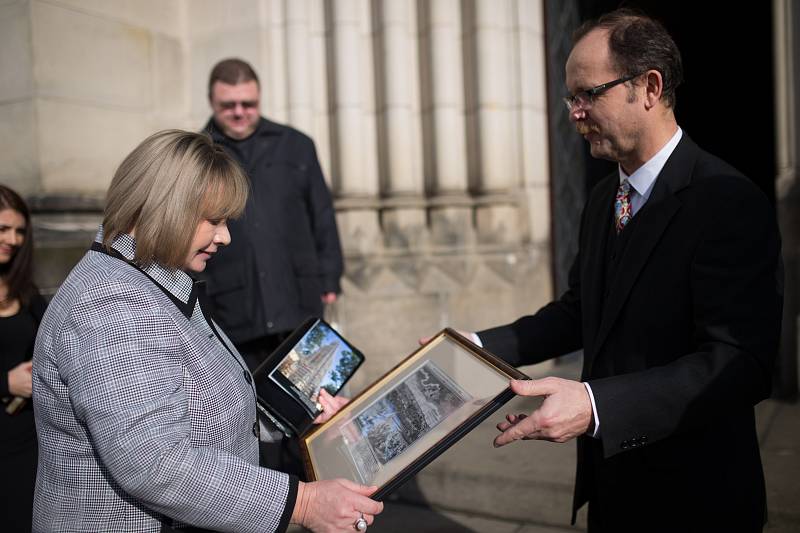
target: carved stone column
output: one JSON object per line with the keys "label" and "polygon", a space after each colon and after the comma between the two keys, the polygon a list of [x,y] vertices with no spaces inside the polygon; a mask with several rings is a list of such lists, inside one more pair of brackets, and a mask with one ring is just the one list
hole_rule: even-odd
{"label": "carved stone column", "polygon": [[382,225],[385,246],[397,248],[418,248],[424,244],[426,232],[426,215],[423,195],[424,189],[422,154],[423,135],[420,111],[419,31],[417,21],[417,3],[413,0],[381,0],[376,2],[378,23],[377,36],[380,70],[377,77],[379,89],[379,148],[382,189]]}
{"label": "carved stone column", "polygon": [[272,120],[284,123],[289,122],[289,89],[290,79],[287,71],[290,60],[286,58],[289,52],[287,37],[286,3],[282,0],[267,0],[258,7],[262,13],[263,31],[258,35],[264,54],[259,66],[253,65],[259,73],[262,97],[262,112]]}
{"label": "carved stone column", "polygon": [[372,6],[368,0],[342,0],[331,3],[332,29],[331,51],[333,71],[332,95],[333,107],[332,169],[334,188],[338,198],[339,220],[344,246],[352,251],[363,254],[375,251],[380,239],[377,205],[378,187],[378,156],[374,64],[374,34]]}
{"label": "carved stone column", "polygon": [[312,13],[310,0],[292,0],[285,3],[286,63],[286,70],[285,77],[287,88],[288,112],[288,121],[295,127],[312,135],[313,124],[312,94],[315,86],[315,73],[321,66],[324,70],[324,64],[315,63],[312,51],[310,20]]}
{"label": "carved stone column", "polygon": [[24,196],[38,191],[40,179],[36,119],[36,109],[31,16],[31,3],[12,3],[0,6],[0,47],[4,73],[0,78],[0,142],[4,148],[0,152],[0,182],[11,187]]}
{"label": "carved stone column", "polygon": [[517,69],[519,53],[515,32],[517,2],[513,0],[476,0],[471,6],[472,25],[474,29],[472,64],[474,80],[472,100],[472,120],[475,130],[475,150],[472,165],[474,190],[487,197],[486,201],[476,207],[476,226],[479,242],[492,243],[515,243],[521,241],[519,214],[513,194],[519,189],[521,172],[519,108],[519,73]]}
{"label": "carved stone column", "polygon": [[549,245],[551,238],[549,143],[545,137],[548,130],[547,67],[545,48],[544,14],[541,4],[537,2],[522,1],[517,4],[517,25],[519,60],[517,68],[520,78],[520,103],[517,115],[520,125],[521,163],[522,189],[526,197],[527,214],[531,241],[538,245]]}
{"label": "carved stone column", "polygon": [[800,359],[800,182],[798,168],[800,164],[800,66],[800,57],[797,47],[800,42],[800,11],[795,3],[788,0],[773,0],[775,59],[775,84],[777,157],[776,198],[782,240],[785,275],[784,298],[784,316],[776,386],[776,394],[787,398],[796,397],[798,390]]}
{"label": "carved stone column", "polygon": [[434,243],[448,245],[469,245],[474,242],[472,203],[468,194],[467,141],[463,37],[461,1],[457,0],[438,0],[424,3],[421,8],[423,55],[422,73],[423,85],[423,112],[425,127],[429,141],[425,143],[426,175],[431,196],[430,223]]}

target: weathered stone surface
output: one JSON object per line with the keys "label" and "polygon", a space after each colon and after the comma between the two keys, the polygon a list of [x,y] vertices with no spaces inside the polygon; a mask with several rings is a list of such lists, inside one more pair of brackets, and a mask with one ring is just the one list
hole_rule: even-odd
{"label": "weathered stone surface", "polygon": [[466,247],[473,243],[475,238],[472,220],[472,211],[470,207],[452,206],[433,207],[430,211],[430,237],[432,246]]}
{"label": "weathered stone surface", "polygon": [[176,37],[180,36],[182,26],[180,17],[182,0],[115,0],[111,2],[107,0],[54,0],[58,4],[73,11],[137,26]]}
{"label": "weathered stone surface", "polygon": [[495,245],[512,244],[521,242],[520,227],[519,210],[516,205],[488,205],[476,207],[475,211],[477,238],[479,243],[489,243]]}
{"label": "weathered stone surface", "polygon": [[384,245],[388,248],[407,250],[421,249],[427,246],[428,234],[426,220],[426,213],[424,208],[396,208],[385,210],[381,217]]}
{"label": "weathered stone surface", "polygon": [[147,29],[88,14],[48,3],[34,2],[32,6],[33,37],[35,58],[34,69],[39,95],[92,105],[101,105],[145,112],[152,103],[150,82],[152,75],[150,60],[152,44],[152,35]]}
{"label": "weathered stone surface", "polygon": [[0,105],[0,182],[9,186],[24,196],[37,192],[39,188],[39,178],[40,170],[37,156],[36,117],[35,102],[29,99]]}
{"label": "weathered stone surface", "polygon": [[2,75],[0,75],[0,105],[4,102],[11,102],[32,97],[34,86],[32,76],[33,68],[30,27],[30,2],[9,2],[0,5],[0,65],[2,65]]}
{"label": "weathered stone surface", "polygon": [[51,194],[66,192],[104,194],[116,169],[124,157],[147,136],[155,131],[147,116],[138,112],[59,100],[40,99],[38,103],[39,120],[46,120],[47,127],[38,128],[39,139],[38,143],[42,190]]}

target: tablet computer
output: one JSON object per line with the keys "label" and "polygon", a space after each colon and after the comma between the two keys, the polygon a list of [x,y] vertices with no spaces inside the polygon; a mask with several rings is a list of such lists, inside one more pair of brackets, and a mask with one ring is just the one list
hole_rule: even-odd
{"label": "tablet computer", "polygon": [[364,355],[323,319],[312,316],[288,336],[284,341],[253,373],[262,413],[266,409],[284,433],[300,435],[308,429],[313,421],[323,410],[317,400],[320,389],[324,388],[335,397],[364,361]]}

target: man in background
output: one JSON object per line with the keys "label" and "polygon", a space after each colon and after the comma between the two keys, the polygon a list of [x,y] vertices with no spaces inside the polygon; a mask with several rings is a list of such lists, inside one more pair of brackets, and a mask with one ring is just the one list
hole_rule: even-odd
{"label": "man in background", "polygon": [[213,114],[205,129],[211,136],[239,161],[251,180],[251,191],[244,215],[239,220],[229,221],[232,240],[231,246],[221,250],[207,268],[208,293],[214,308],[214,316],[253,369],[295,328],[308,316],[321,316],[324,304],[334,303],[340,290],[339,281],[343,271],[343,261],[331,195],[325,183],[312,139],[293,128],[270,121],[260,115],[260,87],[257,75],[249,64],[239,59],[225,59],[212,69],[209,81],[209,99]]}
{"label": "man in background", "polygon": [[[343,261],[331,195],[324,180],[313,142],[309,137],[291,127],[275,123],[261,116],[259,79],[252,67],[241,59],[226,59],[215,65],[211,72],[208,87],[212,116],[205,128],[214,140],[238,160],[250,179],[251,190],[242,218],[228,221],[232,242],[209,261],[204,275],[214,318],[231,339],[252,371],[308,316],[322,316],[323,305],[335,302],[340,289],[339,281],[343,271]],[[267,452],[262,448],[262,456],[276,457],[275,451]],[[274,463],[266,465],[279,468],[287,465]]]}

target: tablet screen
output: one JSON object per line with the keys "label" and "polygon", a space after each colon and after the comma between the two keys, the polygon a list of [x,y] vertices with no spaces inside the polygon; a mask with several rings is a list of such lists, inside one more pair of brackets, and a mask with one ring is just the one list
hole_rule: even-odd
{"label": "tablet screen", "polygon": [[315,417],[321,410],[317,400],[320,389],[324,388],[332,395],[336,395],[364,360],[364,356],[340,336],[337,332],[321,319],[315,319],[299,340],[291,346],[287,353],[269,374],[269,378],[286,392],[297,399],[311,416]]}

